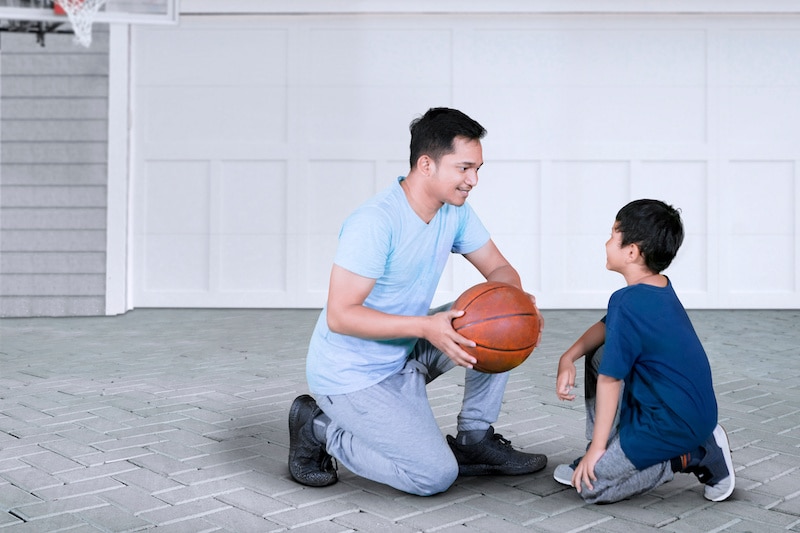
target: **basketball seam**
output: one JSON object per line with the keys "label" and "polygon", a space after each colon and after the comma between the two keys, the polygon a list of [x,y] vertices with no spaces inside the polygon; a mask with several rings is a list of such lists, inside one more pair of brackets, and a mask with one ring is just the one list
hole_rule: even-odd
{"label": "basketball seam", "polygon": [[458,325],[456,331],[475,325],[480,324],[491,321],[500,319],[504,319],[512,317],[536,317],[536,314],[526,313],[515,313],[511,314],[501,315],[496,315],[489,318],[482,319]]}

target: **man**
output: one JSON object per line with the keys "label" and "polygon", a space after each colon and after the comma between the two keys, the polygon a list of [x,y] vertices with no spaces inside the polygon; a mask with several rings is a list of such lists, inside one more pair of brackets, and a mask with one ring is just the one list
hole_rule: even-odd
{"label": "man", "polygon": [[[316,400],[306,394],[295,399],[289,414],[290,445],[289,470],[296,482],[311,486],[328,486],[338,480],[332,456],[356,474],[412,494],[429,495],[447,490],[459,475],[526,474],[541,470],[547,464],[545,455],[520,453],[490,425],[497,419],[509,373],[485,374],[471,369],[476,360],[461,348],[475,344],[452,329],[451,320],[463,314],[461,310],[428,311],[449,253],[461,253],[487,280],[505,282],[522,289],[519,275],[500,252],[466,199],[478,182],[478,170],[483,164],[481,140],[487,130],[460,111],[435,107],[411,123],[410,172],[354,211],[343,224],[330,280],[328,300],[312,335],[307,358],[307,379]],[[444,440],[427,399],[425,384],[458,365],[466,368],[464,401],[457,422],[458,435]]]}

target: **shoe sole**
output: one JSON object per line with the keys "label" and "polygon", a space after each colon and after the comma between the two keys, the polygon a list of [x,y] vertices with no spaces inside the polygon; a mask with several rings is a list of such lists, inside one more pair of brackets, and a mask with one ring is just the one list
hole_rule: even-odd
{"label": "shoe sole", "polygon": [[[554,471],[553,475],[553,479],[559,483],[568,486],[573,487],[572,480],[572,474],[568,478],[563,476],[559,471],[558,466]],[[570,474],[574,473],[574,470],[570,468]],[[567,466],[569,469],[568,465],[558,465],[561,466]]]}
{"label": "shoe sole", "polygon": [[290,476],[297,482],[305,486],[314,487],[323,487],[335,484],[338,480],[338,476],[333,476],[330,480],[317,483],[310,483],[306,480],[299,479],[292,470],[292,461],[293,463],[292,451],[297,445],[300,438],[300,432],[303,426],[297,422],[299,411],[305,407],[309,400],[316,404],[315,400],[309,395],[301,395],[296,398],[291,405],[288,417],[289,437],[290,437],[289,448],[289,458],[288,463]]}
{"label": "shoe sole", "polygon": [[522,475],[531,474],[540,471],[545,468],[547,461],[546,456],[541,455],[541,458],[534,464],[532,468],[511,468],[500,465],[476,464],[459,464],[459,475],[464,476],[506,475]]}
{"label": "shoe sole", "polygon": [[314,401],[312,397],[308,395],[301,395],[296,398],[291,405],[288,417],[288,423],[290,435],[290,450],[293,449],[296,442],[299,437],[300,426],[297,422],[298,414],[301,409],[305,407],[305,404],[309,399]]}
{"label": "shoe sole", "polygon": [[706,497],[709,501],[719,502],[728,498],[732,493],[735,487],[735,475],[729,441],[727,433],[721,425],[717,425],[713,433],[714,440],[721,449],[723,453],[724,458],[729,474],[730,485],[727,491],[720,495],[710,498]]}

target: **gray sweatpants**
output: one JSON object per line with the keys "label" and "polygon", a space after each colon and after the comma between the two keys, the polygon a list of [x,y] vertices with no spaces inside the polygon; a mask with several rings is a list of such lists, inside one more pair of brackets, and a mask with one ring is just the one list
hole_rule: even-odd
{"label": "gray sweatpants", "polygon": [[[458,475],[458,465],[437,423],[427,397],[426,384],[456,366],[449,358],[426,340],[419,340],[402,371],[366,389],[348,394],[316,397],[318,405],[331,420],[326,431],[326,448],[329,453],[355,474],[415,495],[430,495],[448,490]],[[485,430],[497,420],[509,373],[488,374],[466,369],[463,403],[457,421],[458,431]]]}
{"label": "gray sweatpants", "polygon": [[[670,461],[656,464],[639,471],[627,457],[621,447],[618,432],[617,433],[623,388],[612,431],[606,451],[595,466],[594,473],[597,478],[591,490],[583,485],[580,495],[588,503],[614,503],[646,492],[674,479]],[[598,371],[603,353],[603,345],[594,354],[585,354],[585,384],[586,430],[587,439],[591,441],[594,428]]]}

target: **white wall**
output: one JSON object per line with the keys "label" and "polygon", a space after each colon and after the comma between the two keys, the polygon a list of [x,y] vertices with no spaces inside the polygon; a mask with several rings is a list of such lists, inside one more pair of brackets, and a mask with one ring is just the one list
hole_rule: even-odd
{"label": "white wall", "polygon": [[[799,307],[800,196],[800,19],[794,16],[673,15],[363,14],[333,15],[183,15],[179,27],[134,27],[131,34],[132,306],[318,307],[323,304],[338,228],[349,210],[407,170],[408,122],[430,106],[459,107],[488,127],[481,181],[470,200],[543,308],[601,308],[622,279],[604,270],[604,244],[617,209],[632,198],[656,197],[682,208],[688,236],[676,262],[668,271],[688,308]],[[440,284],[439,301],[451,300],[478,278],[461,261],[454,261]]]}

